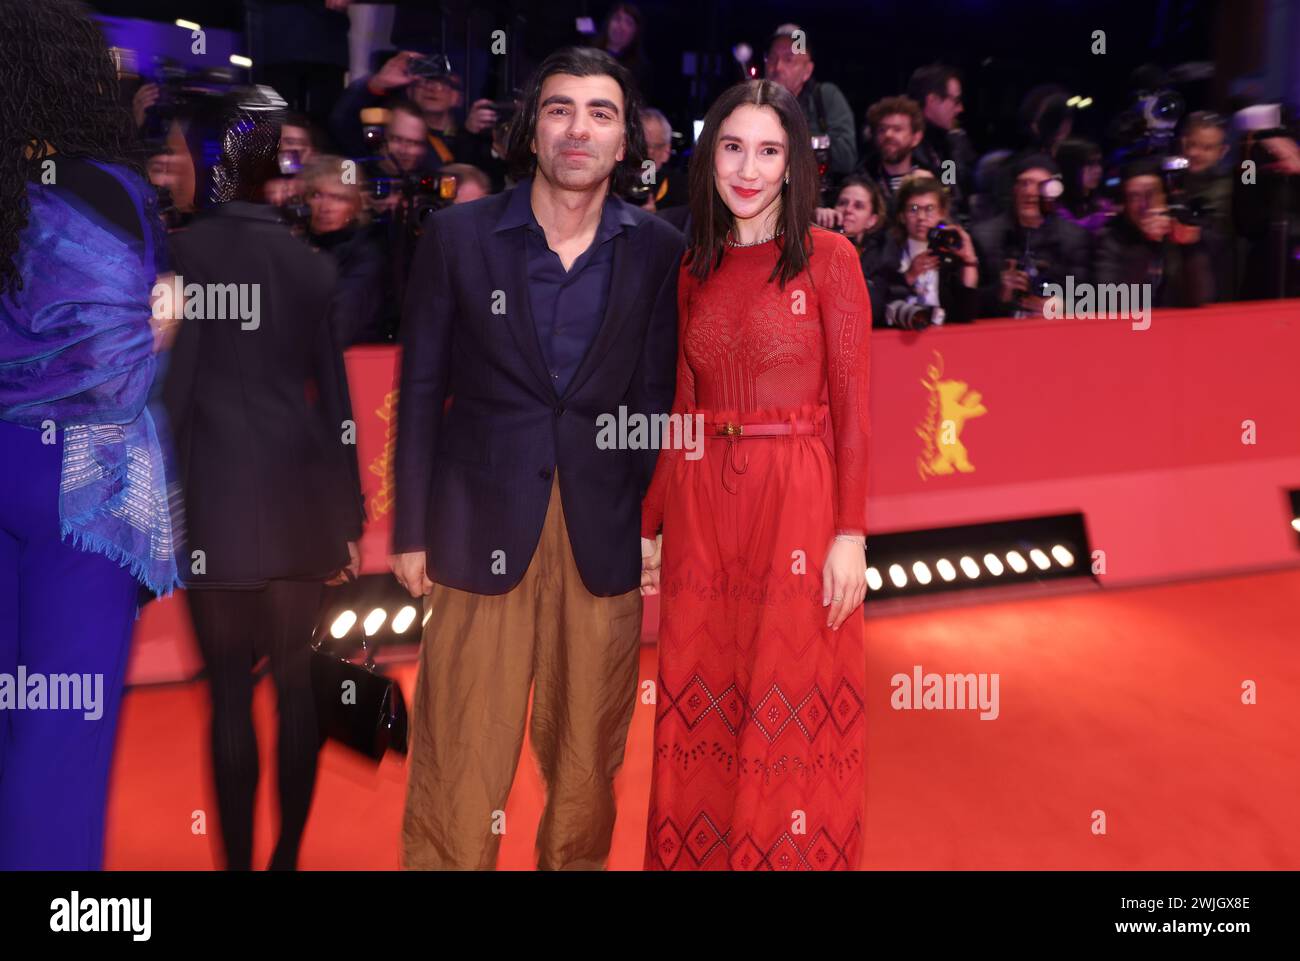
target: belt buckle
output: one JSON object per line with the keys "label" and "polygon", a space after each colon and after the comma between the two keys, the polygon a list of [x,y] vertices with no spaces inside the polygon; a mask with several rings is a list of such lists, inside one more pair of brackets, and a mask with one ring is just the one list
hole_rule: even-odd
{"label": "belt buckle", "polygon": [[718,428],[718,435],[723,436],[739,436],[743,435],[743,425],[729,422]]}

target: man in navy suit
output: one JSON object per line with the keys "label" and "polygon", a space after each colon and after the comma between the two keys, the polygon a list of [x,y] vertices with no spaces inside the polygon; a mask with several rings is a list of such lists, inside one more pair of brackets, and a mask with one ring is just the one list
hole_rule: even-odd
{"label": "man in navy suit", "polygon": [[677,355],[677,273],[684,242],[674,227],[616,197],[620,179],[640,175],[644,149],[635,84],[624,68],[602,51],[573,47],[548,56],[533,79],[511,135],[510,162],[526,178],[509,191],[430,216],[414,260],[404,314],[397,447],[393,571],[413,596],[430,595],[414,706],[403,842],[403,864],[416,869],[491,869],[495,864],[532,695],[530,738],[549,792],[536,843],[541,869],[597,869],[607,859],[615,817],[613,788],[636,698],[641,615],[641,578],[640,503],[658,455],[631,436],[614,446],[598,441],[598,420],[660,416],[671,406]]}

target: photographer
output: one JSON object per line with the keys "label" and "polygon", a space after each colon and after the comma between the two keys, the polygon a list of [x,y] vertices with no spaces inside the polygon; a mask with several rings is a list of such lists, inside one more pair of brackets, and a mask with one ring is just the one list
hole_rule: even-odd
{"label": "photographer", "polygon": [[978,261],[970,236],[962,227],[946,222],[950,210],[947,189],[929,173],[917,173],[905,179],[898,192],[893,215],[893,235],[884,245],[870,285],[873,299],[873,325],[917,329],[934,324],[973,322],[977,307]]}
{"label": "photographer", "polygon": [[498,118],[490,100],[480,99],[471,106],[461,127],[456,123],[456,115],[463,99],[461,78],[452,71],[445,56],[424,56],[412,51],[403,51],[388,60],[379,71],[350,85],[340,97],[330,117],[330,128],[335,138],[350,155],[359,156],[366,152],[360,112],[394,97],[404,97],[415,104],[426,126],[426,138],[433,166],[455,162],[469,163],[484,169],[491,156],[491,135]]}
{"label": "photographer", "polygon": [[1171,212],[1167,197],[1160,157],[1147,157],[1130,163],[1124,168],[1121,181],[1123,209],[1101,233],[1096,258],[1095,276],[1097,284],[1152,284],[1152,306],[1159,307],[1194,307],[1209,302],[1214,296],[1213,270],[1204,236],[1210,228],[1183,223]]}
{"label": "photographer", "polygon": [[[1235,114],[1234,123],[1241,136],[1241,164],[1233,181],[1232,209],[1233,225],[1242,247],[1240,299],[1260,299],[1298,296],[1300,292],[1300,263],[1295,256],[1300,237],[1300,148],[1283,125],[1280,106],[1265,104],[1246,108]],[[1252,165],[1253,176],[1247,178],[1244,173],[1246,162]]]}
{"label": "photographer", "polygon": [[980,315],[985,316],[1042,317],[1045,298],[1042,293],[1044,283],[1063,283],[1066,276],[1074,276],[1076,283],[1088,280],[1090,255],[1087,232],[1058,214],[1054,206],[1063,189],[1056,164],[1046,154],[1030,154],[1011,163],[1012,209],[975,225],[972,229],[980,256]]}
{"label": "photographer", "polygon": [[964,110],[961,80],[955,68],[937,63],[919,68],[912,74],[907,87],[907,96],[920,105],[925,119],[925,133],[914,153],[917,164],[941,176],[948,161],[952,162],[956,181],[951,187],[951,204],[956,216],[964,220],[968,214],[969,198],[973,190],[974,169],[977,155],[958,119]]}
{"label": "photographer", "polygon": [[338,278],[331,303],[331,311],[336,337],[340,347],[380,340],[382,334],[380,320],[381,295],[385,266],[381,247],[367,228],[368,217],[363,205],[363,187],[351,175],[343,157],[317,156],[304,170],[301,178],[306,202],[310,211],[307,238],[313,246],[329,254],[336,263]]}
{"label": "photographer", "polygon": [[813,136],[829,137],[828,168],[823,175],[831,185],[852,171],[857,163],[856,139],[853,112],[844,94],[832,83],[814,81],[812,77],[815,65],[806,33],[792,23],[778,28],[771,38],[765,60],[766,77],[791,91],[798,101]]}

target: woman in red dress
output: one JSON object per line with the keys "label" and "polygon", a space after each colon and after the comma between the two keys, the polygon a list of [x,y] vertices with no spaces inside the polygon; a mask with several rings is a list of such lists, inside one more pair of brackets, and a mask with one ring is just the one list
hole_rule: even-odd
{"label": "woman in red dress", "polygon": [[[649,556],[645,590],[663,592],[652,785],[646,869],[853,869],[859,866],[865,804],[864,623],[859,607],[865,594],[865,509],[867,480],[869,300],[857,253],[846,237],[812,226],[819,179],[805,121],[793,96],[770,81],[753,80],[727,90],[709,110],[690,171],[693,230],[679,280],[679,357],[674,414],[697,415],[704,439],[679,436],[665,445],[643,505],[643,549]],[[662,560],[653,541],[662,526]]]}

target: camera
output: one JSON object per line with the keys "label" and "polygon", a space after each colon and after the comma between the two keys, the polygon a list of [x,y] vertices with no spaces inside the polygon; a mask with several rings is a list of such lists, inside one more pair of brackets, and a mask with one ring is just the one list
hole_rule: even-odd
{"label": "camera", "polygon": [[407,72],[412,78],[426,80],[447,79],[453,74],[449,58],[441,54],[430,54],[411,58],[407,63]]}
{"label": "camera", "polygon": [[886,326],[915,330],[923,329],[936,323],[942,323],[944,312],[942,308],[901,300],[888,303],[885,310]]}
{"label": "camera", "polygon": [[1162,170],[1168,204],[1168,212],[1182,224],[1190,226],[1201,226],[1207,223],[1213,212],[1212,208],[1201,197],[1189,197],[1186,186],[1189,164],[1187,158],[1180,156],[1170,156],[1165,159],[1162,165]]}
{"label": "camera", "polygon": [[941,264],[947,266],[957,261],[962,244],[961,234],[953,227],[942,222],[930,228],[927,234],[928,249],[940,259]]}

